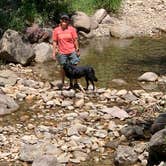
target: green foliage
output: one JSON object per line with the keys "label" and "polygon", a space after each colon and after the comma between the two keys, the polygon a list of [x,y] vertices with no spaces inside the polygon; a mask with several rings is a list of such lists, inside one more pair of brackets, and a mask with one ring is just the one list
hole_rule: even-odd
{"label": "green foliage", "polygon": [[98,0],[0,0],[0,28],[5,29],[10,28],[14,29],[19,30],[23,29],[26,25],[27,23],[31,23],[36,22],[43,25],[49,21],[53,21],[53,20],[57,22],[59,18],[59,13],[64,12],[71,13],[78,10],[87,13],[88,15],[93,14],[95,10],[100,8],[104,8],[108,11],[116,11],[119,7],[121,3],[122,0],[102,0],[104,1]]}

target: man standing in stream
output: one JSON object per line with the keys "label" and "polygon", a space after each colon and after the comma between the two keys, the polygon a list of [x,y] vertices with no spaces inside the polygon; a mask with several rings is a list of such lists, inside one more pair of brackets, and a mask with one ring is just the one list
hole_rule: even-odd
{"label": "man standing in stream", "polygon": [[[75,28],[68,23],[70,23],[70,19],[68,15],[64,13],[60,15],[60,22],[59,26],[54,29],[52,39],[53,37],[53,52],[52,57],[53,59],[58,61],[61,66],[61,70],[60,72],[62,84],[61,87],[62,90],[64,84],[65,78],[65,73],[63,69],[63,65],[67,63],[69,63],[73,65],[77,65],[80,60],[80,56],[78,40],[78,36]],[[75,81],[74,87],[77,88],[78,87],[77,80],[75,80]]]}

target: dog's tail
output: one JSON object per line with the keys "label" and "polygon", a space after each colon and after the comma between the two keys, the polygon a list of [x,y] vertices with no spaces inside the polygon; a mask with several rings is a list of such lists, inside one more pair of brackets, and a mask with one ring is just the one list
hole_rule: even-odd
{"label": "dog's tail", "polygon": [[90,68],[92,74],[92,78],[94,82],[95,80],[97,83],[98,80],[95,75],[95,72],[93,68]]}

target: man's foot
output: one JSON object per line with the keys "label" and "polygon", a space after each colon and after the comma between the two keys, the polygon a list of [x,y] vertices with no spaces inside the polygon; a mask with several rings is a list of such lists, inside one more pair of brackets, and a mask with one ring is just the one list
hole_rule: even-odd
{"label": "man's foot", "polygon": [[62,90],[64,85],[65,84],[59,83],[57,86],[59,90]]}

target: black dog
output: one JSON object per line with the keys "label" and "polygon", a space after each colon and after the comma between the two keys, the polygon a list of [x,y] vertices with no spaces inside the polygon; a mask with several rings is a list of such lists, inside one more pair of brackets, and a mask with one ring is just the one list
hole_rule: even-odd
{"label": "black dog", "polygon": [[97,81],[97,79],[95,75],[95,72],[93,68],[88,66],[74,66],[70,64],[65,64],[63,67],[63,68],[65,72],[66,77],[70,79],[70,88],[73,88],[73,79],[78,79],[82,77],[85,77],[86,83],[86,89],[87,91],[89,84],[89,80],[93,86],[93,90],[95,89],[94,82],[95,81]]}

